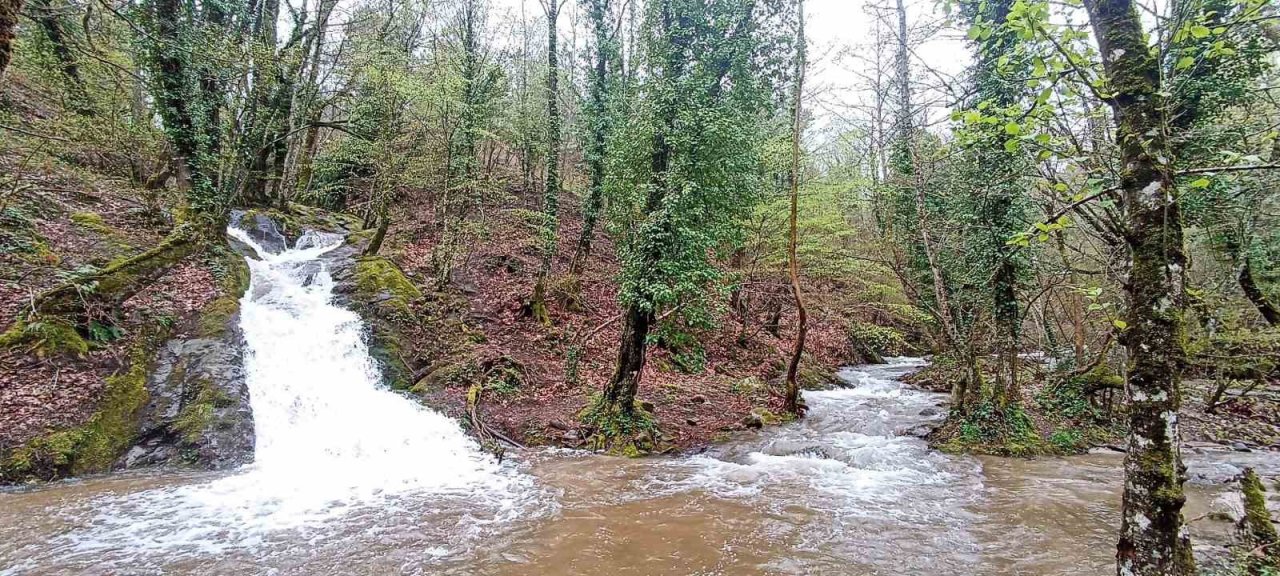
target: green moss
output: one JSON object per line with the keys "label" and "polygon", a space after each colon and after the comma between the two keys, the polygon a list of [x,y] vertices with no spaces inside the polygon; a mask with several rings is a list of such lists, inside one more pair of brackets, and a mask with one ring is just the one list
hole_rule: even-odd
{"label": "green moss", "polygon": [[624,414],[614,406],[609,406],[598,394],[579,415],[579,419],[594,431],[587,441],[587,445],[593,450],[617,456],[638,457],[649,454],[657,450],[659,431],[656,421],[650,413],[644,409],[640,402],[636,402],[630,415]]}
{"label": "green moss", "polygon": [[414,388],[413,371],[404,361],[406,354],[402,347],[403,338],[392,328],[377,318],[370,318],[370,322],[373,332],[373,342],[369,350],[370,354],[378,363],[381,368],[383,383],[394,390],[409,390]]}
{"label": "green moss", "polygon": [[54,356],[60,354],[82,355],[88,352],[89,344],[79,333],[71,323],[61,319],[51,318],[34,321],[20,321],[0,336],[0,347],[9,347],[22,346],[42,357]]}
{"label": "green moss", "polygon": [[385,258],[376,256],[357,258],[354,271],[357,294],[364,301],[374,303],[375,306],[408,316],[412,315],[412,303],[422,298],[422,292],[394,264]]}
{"label": "green moss", "polygon": [[238,298],[224,296],[214,300],[205,306],[199,317],[197,333],[199,337],[206,338],[215,337],[225,332],[232,318],[239,312],[240,306]]}
{"label": "green moss", "polygon": [[47,480],[59,477],[105,471],[124,453],[133,442],[137,433],[138,415],[150,399],[146,382],[155,349],[164,337],[163,332],[142,336],[135,345],[126,372],[106,378],[104,391],[97,410],[88,422],[79,427],[55,432],[32,440],[15,450],[0,461],[0,481],[12,482],[36,479]]}
{"label": "green moss", "polygon": [[105,235],[110,235],[114,234],[114,230],[109,226],[105,222],[100,214],[92,212],[77,212],[70,215],[71,221],[81,228]]}
{"label": "green moss", "polygon": [[228,406],[234,401],[209,381],[200,381],[200,389],[195,398],[184,406],[172,426],[173,431],[177,433],[184,443],[191,444],[197,444],[213,423],[217,408]]}
{"label": "green moss", "polygon": [[984,454],[1002,456],[1029,457],[1056,453],[1053,443],[1043,440],[1022,406],[1011,406],[1001,409],[989,402],[982,402],[960,418],[953,417],[938,430],[933,439],[936,448],[944,452],[956,454]]}

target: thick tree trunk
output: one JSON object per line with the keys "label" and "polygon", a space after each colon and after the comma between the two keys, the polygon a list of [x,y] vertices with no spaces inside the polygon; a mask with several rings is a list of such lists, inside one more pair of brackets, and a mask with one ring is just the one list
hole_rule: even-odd
{"label": "thick tree trunk", "polygon": [[1272,326],[1280,325],[1280,312],[1257,284],[1253,274],[1252,266],[1247,255],[1242,255],[1243,262],[1237,276],[1238,282],[1243,292],[1250,302],[1255,306],[1266,321]]}
{"label": "thick tree trunk", "polygon": [[1126,236],[1132,261],[1127,289],[1127,330],[1123,335],[1129,358],[1126,394],[1129,411],[1129,444],[1126,460],[1120,537],[1117,552],[1117,573],[1121,576],[1190,576],[1197,572],[1183,517],[1185,470],[1180,459],[1178,421],[1180,376],[1185,354],[1181,344],[1186,260],[1176,187],[1171,178],[1171,153],[1167,137],[1158,65],[1147,44],[1140,18],[1131,0],[1085,0],[1085,5],[1101,51],[1117,128],[1116,132],[1122,170],[1120,178],[1128,221]]}
{"label": "thick tree trunk", "polygon": [[807,313],[801,289],[797,254],[798,234],[798,189],[800,174],[800,141],[802,134],[802,104],[805,63],[804,9],[802,0],[797,0],[798,27],[797,32],[796,80],[793,107],[792,155],[790,177],[790,196],[788,264],[792,295],[797,309],[797,332],[786,375],[784,409],[791,414],[801,414],[800,395],[797,374],[804,348],[807,331]]}
{"label": "thick tree trunk", "polygon": [[644,310],[639,305],[631,304],[625,310],[623,328],[615,371],[604,393],[603,399],[606,410],[613,411],[625,418],[631,418],[634,414],[637,393],[646,358],[647,338],[655,317],[652,312]]}

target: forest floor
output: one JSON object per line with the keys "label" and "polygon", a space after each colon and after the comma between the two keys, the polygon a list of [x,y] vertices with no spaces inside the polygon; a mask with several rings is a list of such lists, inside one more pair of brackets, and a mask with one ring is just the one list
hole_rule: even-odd
{"label": "forest floor", "polygon": [[[159,242],[171,224],[138,202],[144,192],[132,187],[126,177],[83,166],[80,159],[69,159],[44,152],[39,139],[9,138],[0,151],[0,171],[3,194],[0,198],[0,333],[14,328],[14,321],[33,301],[37,295],[79,274],[106,266],[110,261],[133,255]],[[185,260],[124,301],[120,309],[90,323],[85,333],[46,337],[16,348],[0,348],[0,452],[54,431],[80,425],[94,413],[108,377],[121,372],[138,335],[158,323],[174,326],[182,325],[218,295],[210,263],[195,257]]]}
{"label": "forest floor", "polygon": [[[567,271],[582,229],[575,198],[570,196],[562,207],[560,239],[550,284],[550,325],[542,325],[524,313],[539,262],[535,229],[530,223],[527,209],[497,210],[485,227],[502,232],[478,240],[452,279],[452,289],[465,294],[467,335],[474,345],[451,346],[453,357],[429,359],[425,373],[470,358],[499,358],[519,368],[520,378],[483,384],[482,421],[525,444],[582,447],[589,432],[581,427],[577,416],[613,374],[622,325],[617,300],[619,264],[607,235],[599,232],[579,278],[568,278]],[[756,325],[742,336],[738,322],[725,311],[712,311],[712,328],[696,328],[672,321],[660,323],[643,375],[639,399],[657,420],[664,449],[683,450],[704,446],[732,431],[779,421],[778,385],[792,340],[786,327],[776,337]],[[838,319],[816,314],[811,323],[801,381],[809,389],[835,386],[834,370],[848,361],[848,344]],[[412,215],[395,231],[385,251],[425,291],[429,291],[431,241],[412,233],[427,215]],[[468,382],[454,381],[442,387],[420,386],[431,403],[460,418],[466,413]],[[570,362],[578,355],[577,376],[573,378]],[[784,315],[782,326],[791,325]]]}

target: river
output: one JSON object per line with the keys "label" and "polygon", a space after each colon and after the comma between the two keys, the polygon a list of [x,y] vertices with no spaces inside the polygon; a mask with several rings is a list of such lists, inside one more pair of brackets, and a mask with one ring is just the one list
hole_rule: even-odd
{"label": "river", "polygon": [[[251,574],[646,575],[859,574],[1088,575],[1111,573],[1121,478],[1120,454],[1025,460],[949,456],[931,450],[909,431],[939,421],[943,396],[906,388],[897,378],[923,365],[920,359],[896,358],[883,365],[847,368],[840,374],[851,388],[805,394],[811,412],[800,422],[741,434],[696,456],[619,459],[562,450],[530,450],[500,463],[480,451],[454,421],[378,386],[377,372],[366,351],[359,316],[332,304],[332,280],[317,258],[341,238],[309,233],[292,249],[251,261],[252,285],[241,304],[247,347],[246,368],[255,416],[257,461],[241,470],[218,473],[146,471],[59,482],[42,487],[0,492],[0,575],[91,574]],[[1188,518],[1238,506],[1230,487],[1219,482],[1244,464],[1280,475],[1280,464],[1269,453],[1191,452]],[[1230,524],[1202,518],[1191,524],[1197,541],[1222,543]]]}

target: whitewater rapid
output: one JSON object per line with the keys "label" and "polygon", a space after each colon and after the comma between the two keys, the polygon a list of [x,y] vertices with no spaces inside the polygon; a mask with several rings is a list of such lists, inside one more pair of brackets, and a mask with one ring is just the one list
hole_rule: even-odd
{"label": "whitewater rapid", "polygon": [[341,235],[307,231],[292,248],[274,254],[234,227],[227,234],[253,248],[258,258],[246,258],[252,276],[249,288],[241,300],[240,324],[245,344],[244,364],[255,426],[255,457],[253,463],[212,481],[99,497],[89,503],[88,520],[55,541],[58,552],[74,556],[110,550],[122,567],[134,559],[158,553],[199,557],[235,549],[260,547],[283,534],[312,538],[342,537],[348,518],[373,515],[411,525],[403,516],[420,516],[454,506],[457,526],[445,526],[437,545],[423,551],[427,557],[452,554],[452,545],[481,535],[484,526],[522,517],[536,499],[532,478],[486,454],[453,420],[383,387],[378,367],[370,357],[360,316],[333,303],[334,282],[321,256],[343,244]]}

